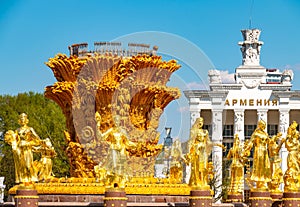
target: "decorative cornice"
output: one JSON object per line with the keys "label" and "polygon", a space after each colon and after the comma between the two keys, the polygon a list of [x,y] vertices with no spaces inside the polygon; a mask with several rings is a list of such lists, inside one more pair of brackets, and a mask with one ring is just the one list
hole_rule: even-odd
{"label": "decorative cornice", "polygon": [[185,96],[188,98],[209,98],[209,92],[211,91],[207,90],[190,90],[186,91],[183,91]]}
{"label": "decorative cornice", "polygon": [[279,85],[271,84],[260,84],[259,89],[264,90],[282,91],[284,91],[285,92],[290,90],[292,86],[292,84],[287,85],[277,84]]}
{"label": "decorative cornice", "polygon": [[229,91],[210,91],[209,94],[210,97],[213,98],[222,98],[227,96],[228,92]]}
{"label": "decorative cornice", "polygon": [[235,83],[233,84],[211,84],[209,85],[212,92],[213,91],[217,91],[215,90],[221,91],[219,90],[223,91],[236,90],[240,90],[242,88],[243,84],[239,84]]}
{"label": "decorative cornice", "polygon": [[[272,93],[273,95],[278,97],[281,98],[290,98],[294,93],[295,95],[295,91],[273,91]],[[300,92],[298,92],[299,94],[300,97]]]}

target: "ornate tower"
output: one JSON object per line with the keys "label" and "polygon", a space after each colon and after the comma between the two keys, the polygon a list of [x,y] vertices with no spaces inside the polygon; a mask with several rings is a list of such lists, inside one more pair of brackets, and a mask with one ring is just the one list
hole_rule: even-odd
{"label": "ornate tower", "polygon": [[242,54],[243,58],[242,64],[246,66],[259,66],[260,64],[260,50],[263,43],[262,41],[259,41],[259,38],[261,31],[257,29],[253,29],[251,30],[245,29],[247,30],[241,30],[241,31],[243,35],[244,41],[242,41],[238,43],[241,47]]}
{"label": "ornate tower", "polygon": [[242,65],[237,68],[236,69],[235,80],[236,78],[236,83],[242,83],[248,88],[256,88],[260,83],[264,83],[265,82],[266,74],[266,68],[260,65],[260,53],[261,47],[263,44],[263,42],[258,40],[261,32],[259,29],[244,29],[246,30],[241,30],[243,37],[244,41],[240,41],[238,44],[241,46],[242,58]]}

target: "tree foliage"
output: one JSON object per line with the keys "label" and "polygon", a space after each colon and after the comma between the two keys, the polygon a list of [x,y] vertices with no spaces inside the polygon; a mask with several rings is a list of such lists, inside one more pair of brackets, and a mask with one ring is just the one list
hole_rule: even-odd
{"label": "tree foliage", "polygon": [[6,190],[7,190],[14,185],[15,176],[14,169],[14,164],[11,147],[3,141],[4,137],[4,133],[8,130],[16,130],[19,126],[18,122],[19,116],[23,112],[27,114],[29,119],[29,126],[34,128],[41,139],[50,138],[57,155],[53,160],[53,170],[55,177],[62,177],[69,176],[69,166],[68,159],[64,151],[66,145],[63,132],[65,129],[65,117],[56,103],[51,100],[45,98],[42,94],[30,92],[28,93],[21,93],[15,96],[5,95],[0,96],[0,151],[1,155],[0,164],[0,175],[5,177]]}

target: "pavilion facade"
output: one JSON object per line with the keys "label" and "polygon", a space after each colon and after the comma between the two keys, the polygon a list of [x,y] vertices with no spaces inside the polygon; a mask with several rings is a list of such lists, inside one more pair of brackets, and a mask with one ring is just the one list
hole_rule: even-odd
{"label": "pavilion facade", "polygon": [[[261,31],[257,29],[247,29],[241,31],[243,36],[243,41],[239,42],[240,47],[242,54],[242,64],[235,69],[234,80],[232,83],[223,83],[219,70],[211,70],[208,72],[209,80],[209,90],[192,90],[184,91],[185,96],[189,100],[190,120],[192,126],[195,121],[200,116],[204,118],[204,127],[208,129],[210,133],[211,140],[216,143],[221,143],[227,147],[226,153],[219,147],[213,147],[212,154],[212,158],[218,175],[222,176],[222,161],[233,144],[234,135],[238,134],[242,142],[249,139],[256,127],[258,120],[264,120],[267,124],[267,131],[270,136],[276,135],[280,131],[285,138],[288,127],[293,121],[300,122],[300,91],[292,90],[293,71],[288,69],[281,72],[277,69],[270,69],[260,65],[260,54],[263,43],[259,38]],[[284,173],[286,169],[286,163],[287,151],[285,147],[281,148],[282,168]]]}

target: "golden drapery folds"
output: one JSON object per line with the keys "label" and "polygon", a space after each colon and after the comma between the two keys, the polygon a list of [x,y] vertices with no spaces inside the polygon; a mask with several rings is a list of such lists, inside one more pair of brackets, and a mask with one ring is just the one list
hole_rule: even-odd
{"label": "golden drapery folds", "polygon": [[163,61],[160,56],[140,55],[129,57],[122,57],[110,54],[100,54],[94,53],[83,57],[72,56],[68,57],[62,54],[57,55],[46,63],[52,70],[57,80],[53,85],[45,87],[45,96],[55,101],[61,108],[66,118],[67,131],[65,133],[68,145],[67,152],[71,165],[71,176],[80,177],[91,177],[95,176],[94,167],[102,169],[98,164],[103,163],[107,159],[110,144],[105,140],[101,138],[101,134],[116,126],[115,117],[120,117],[120,127],[126,131],[131,142],[135,143],[136,147],[125,149],[131,175],[139,173],[152,174],[154,168],[155,158],[162,149],[162,145],[158,145],[160,133],[156,131],[159,125],[159,119],[165,107],[173,100],[179,98],[180,94],[179,89],[165,86],[173,72],[179,69],[180,65],[179,66],[175,60]]}
{"label": "golden drapery folds", "polygon": [[268,148],[269,155],[271,168],[271,174],[272,172],[271,180],[268,184],[268,185],[270,192],[275,193],[281,193],[281,191],[279,188],[280,184],[283,183],[283,173],[280,165],[281,163],[281,159],[279,153],[282,146],[285,142],[285,139],[281,139],[283,133],[279,132],[278,131],[277,135],[272,136],[269,141]]}
{"label": "golden drapery folds", "polygon": [[258,126],[252,134],[250,140],[248,140],[245,144],[244,149],[243,156],[248,156],[250,155],[250,151],[254,146],[253,164],[253,168],[251,173],[251,177],[247,179],[250,183],[255,183],[256,187],[255,188],[260,190],[264,190],[268,189],[267,184],[267,183],[271,181],[271,168],[268,150],[269,139],[269,135],[268,134],[265,130],[266,129],[266,125],[265,121],[261,120],[258,121]]}
{"label": "golden drapery folds", "polygon": [[299,149],[300,144],[299,139],[300,135],[298,130],[297,129],[298,123],[294,120],[291,125],[289,127],[287,131],[286,142],[285,140],[285,145],[288,151],[287,164],[287,169],[284,175],[284,185],[285,183],[284,190],[286,192],[299,192],[300,184],[300,147]]}
{"label": "golden drapery folds", "polygon": [[[14,131],[9,129],[5,134],[4,139],[12,148],[13,155],[15,167],[15,182],[20,184],[24,186],[29,186],[38,181],[45,181],[52,177],[52,159],[56,154],[49,138],[42,140],[37,134],[33,128],[27,125],[29,121],[27,114],[23,113],[19,115],[19,121],[20,127]],[[40,160],[34,160],[33,153],[38,153],[42,156]]]}
{"label": "golden drapery folds", "polygon": [[194,124],[191,129],[190,136],[190,147],[189,152],[185,155],[186,162],[191,164],[191,173],[190,177],[189,184],[192,188],[204,190],[209,190],[210,186],[208,185],[209,179],[209,167],[208,159],[211,153],[212,147],[213,145],[209,137],[209,133],[207,129],[202,129],[204,122],[203,118],[197,118]]}
{"label": "golden drapery folds", "polygon": [[183,166],[182,164],[184,159],[181,146],[181,142],[177,138],[173,143],[171,149],[171,154],[170,173],[170,177],[171,183],[182,183],[183,173]]}
{"label": "golden drapery folds", "polygon": [[244,173],[244,169],[243,171],[244,166],[242,157],[241,156],[242,148],[240,144],[240,140],[238,136],[238,134],[235,134],[233,147],[230,149],[227,155],[227,159],[231,159],[232,160],[230,168],[230,184],[228,194],[236,195],[237,194],[242,194],[243,189]]}

